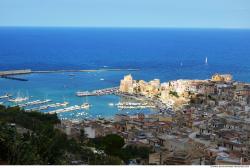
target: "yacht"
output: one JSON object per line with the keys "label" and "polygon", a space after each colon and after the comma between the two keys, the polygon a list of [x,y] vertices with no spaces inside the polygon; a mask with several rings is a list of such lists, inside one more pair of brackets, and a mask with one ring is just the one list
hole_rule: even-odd
{"label": "yacht", "polygon": [[8,100],[11,102],[18,103],[21,102],[29,100],[28,99],[28,97],[16,97],[18,98],[10,99]]}
{"label": "yacht", "polygon": [[8,94],[4,94],[6,95],[0,96],[0,99],[8,98],[12,95]]}
{"label": "yacht", "polygon": [[89,109],[91,105],[88,103],[83,103],[81,107],[84,109]]}

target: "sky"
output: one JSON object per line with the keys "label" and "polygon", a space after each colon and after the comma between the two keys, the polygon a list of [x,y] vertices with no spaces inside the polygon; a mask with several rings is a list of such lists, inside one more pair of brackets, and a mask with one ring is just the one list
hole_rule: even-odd
{"label": "sky", "polygon": [[0,0],[0,26],[21,26],[72,27],[163,27],[186,28],[250,28],[250,0]]}

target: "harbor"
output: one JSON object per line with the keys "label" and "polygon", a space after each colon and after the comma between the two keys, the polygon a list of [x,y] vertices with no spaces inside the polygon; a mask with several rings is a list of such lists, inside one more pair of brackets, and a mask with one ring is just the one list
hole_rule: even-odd
{"label": "harbor", "polygon": [[[21,82],[14,80],[10,80],[0,79],[3,85],[0,92],[0,100],[1,104],[11,107],[18,106],[28,112],[35,111],[39,111],[42,113],[56,113],[59,118],[65,120],[84,120],[85,118],[94,119],[101,116],[105,118],[111,118],[118,113],[123,113],[136,114],[143,111],[146,114],[153,113],[156,109],[145,106],[138,107],[134,106],[132,107],[126,106],[118,108],[117,104],[120,102],[124,102],[118,91],[118,80],[112,78],[109,74],[118,74],[119,77],[122,72],[107,72],[104,71],[100,72],[85,73],[79,72],[41,73],[27,74],[24,76],[30,81],[26,82]],[[77,91],[84,91],[85,89],[91,94],[76,96]],[[127,100],[127,102],[135,103],[140,102],[135,99]],[[84,103],[89,103],[90,107],[85,106],[84,108],[80,107]],[[68,107],[76,106],[73,108],[68,108]],[[81,112],[88,113],[84,115]],[[68,104],[63,104],[68,101]],[[99,80],[104,79],[106,80]]]}

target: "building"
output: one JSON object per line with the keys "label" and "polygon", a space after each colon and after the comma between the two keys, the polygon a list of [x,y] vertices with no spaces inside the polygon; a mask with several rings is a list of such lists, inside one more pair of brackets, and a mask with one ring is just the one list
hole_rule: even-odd
{"label": "building", "polygon": [[215,82],[231,82],[233,78],[232,79],[232,75],[228,74],[216,74],[214,75],[213,75],[211,80]]}
{"label": "building", "polygon": [[120,81],[120,87],[119,89],[121,92],[128,93],[132,94],[134,90],[133,87],[133,82],[134,84],[133,79],[130,73],[129,75],[128,75],[124,76],[124,79]]}

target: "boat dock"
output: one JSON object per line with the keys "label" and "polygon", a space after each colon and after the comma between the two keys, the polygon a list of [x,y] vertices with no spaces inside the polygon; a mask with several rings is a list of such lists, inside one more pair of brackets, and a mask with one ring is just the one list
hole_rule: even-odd
{"label": "boat dock", "polygon": [[119,91],[119,87],[111,87],[113,88],[108,88],[102,89],[91,91],[86,91],[80,92],[82,91],[76,92],[76,96],[82,97],[87,96],[97,96],[108,95],[117,93]]}

